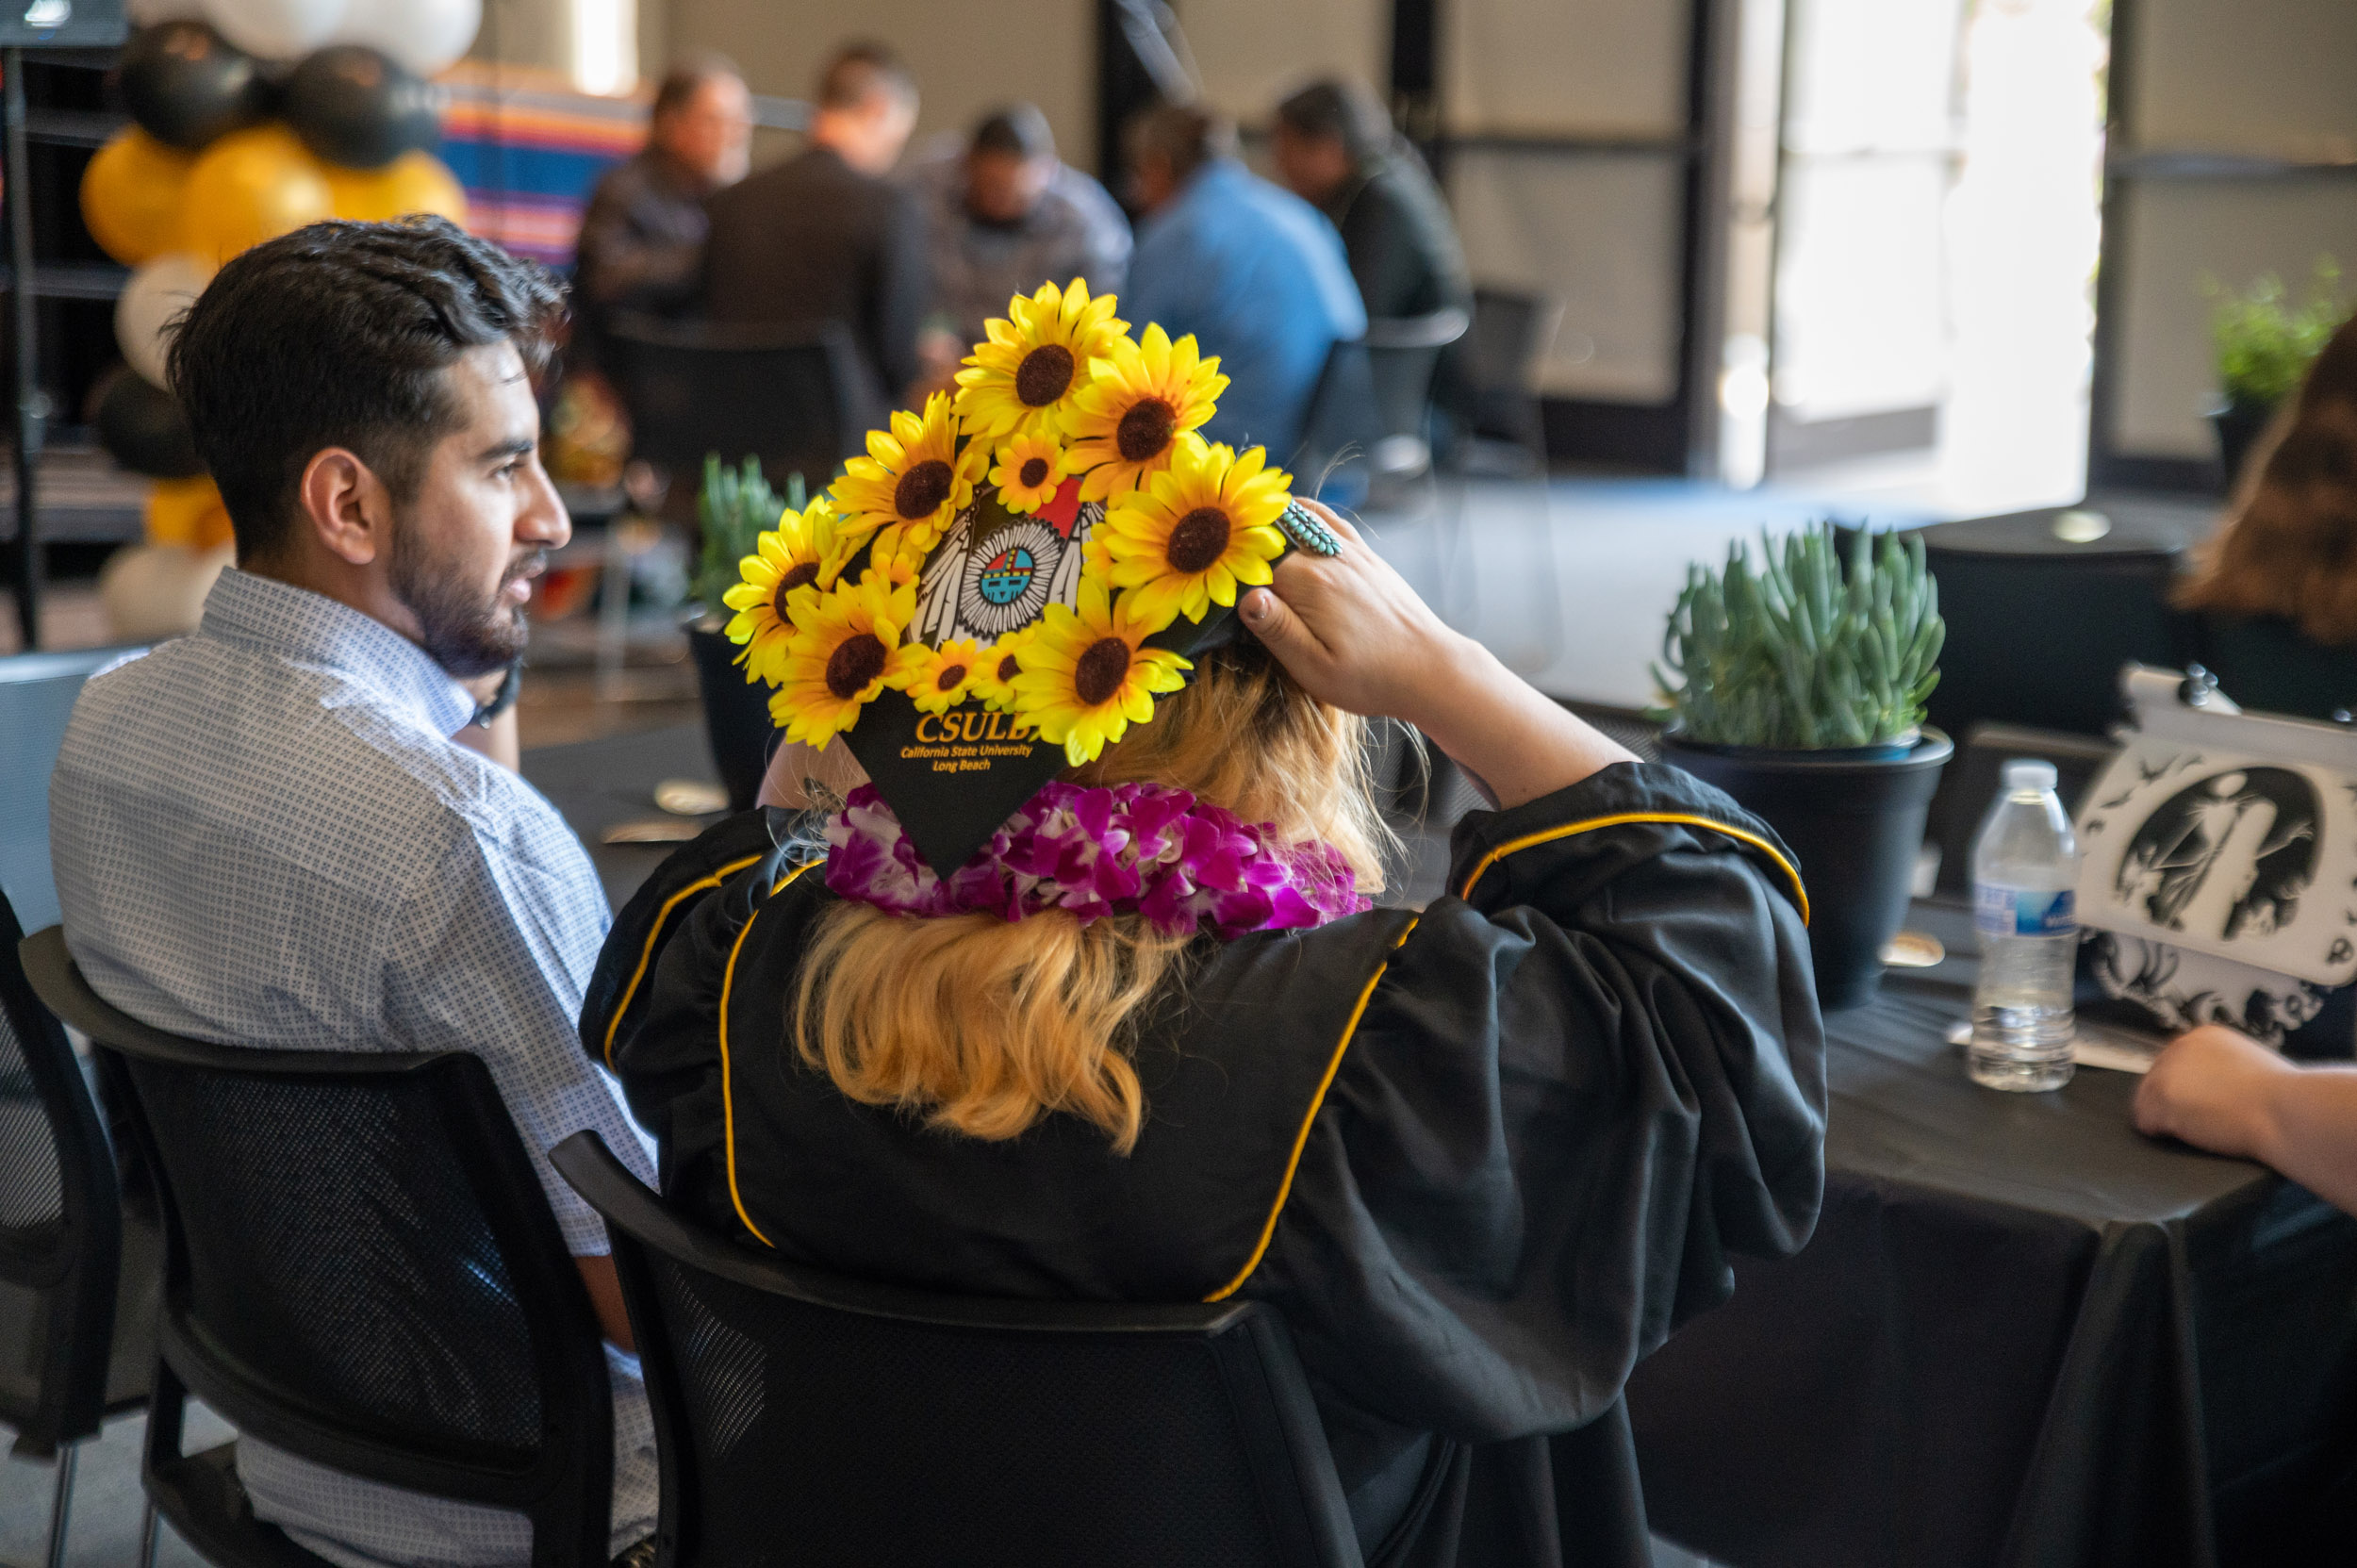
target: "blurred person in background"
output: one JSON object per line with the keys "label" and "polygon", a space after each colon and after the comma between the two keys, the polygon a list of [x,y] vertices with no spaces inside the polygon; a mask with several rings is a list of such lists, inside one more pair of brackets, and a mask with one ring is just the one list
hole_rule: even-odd
{"label": "blurred person in background", "polygon": [[1120,312],[1130,322],[1159,322],[1174,339],[1189,333],[1232,381],[1203,437],[1235,446],[1265,445],[1272,462],[1285,462],[1297,444],[1321,371],[1334,342],[1361,337],[1368,321],[1335,227],[1301,198],[1250,173],[1237,157],[1233,125],[1197,107],[1165,104],[1131,122],[1125,140],[1138,203],[1145,210]]}
{"label": "blurred person in background", "polygon": [[949,369],[983,336],[986,320],[1005,314],[1011,296],[1030,293],[1044,282],[1083,278],[1093,294],[1121,289],[1133,242],[1128,220],[1098,181],[1061,161],[1046,115],[1030,103],[1017,103],[986,115],[964,144],[928,159],[916,173],[930,224],[934,321],[956,347],[948,357]]}
{"label": "blurred person in background", "polygon": [[2203,660],[2228,695],[2246,707],[2324,719],[2339,709],[2357,708],[2357,318],[2341,325],[2314,360],[2299,389],[2276,418],[2245,464],[2244,475],[2219,526],[2195,552],[2194,568],[2178,587],[2176,603],[2202,615]]}
{"label": "blurred person in background", "polygon": [[860,394],[866,401],[894,399],[919,381],[918,336],[930,296],[924,214],[917,193],[888,178],[915,126],[919,98],[914,78],[888,47],[856,41],[840,49],[821,74],[804,152],[720,191],[706,205],[710,225],[703,277],[703,306],[715,323],[814,327],[834,322],[849,329],[875,383]]}
{"label": "blurred person in background", "polygon": [[578,238],[573,295],[575,359],[595,365],[601,331],[617,312],[677,315],[693,306],[701,279],[707,225],[703,203],[716,191],[742,179],[747,173],[752,120],[748,88],[733,63],[718,55],[698,55],[677,63],[665,74],[653,101],[648,144],[639,154],[607,171],[595,188]]}
{"label": "blurred person in background", "polygon": [[1362,88],[1331,79],[1315,82],[1286,98],[1277,107],[1272,151],[1277,174],[1290,190],[1324,212],[1339,230],[1368,316],[1377,319],[1422,316],[1445,308],[1471,309],[1472,291],[1461,246],[1446,203],[1419,155],[1397,133],[1382,106]]}

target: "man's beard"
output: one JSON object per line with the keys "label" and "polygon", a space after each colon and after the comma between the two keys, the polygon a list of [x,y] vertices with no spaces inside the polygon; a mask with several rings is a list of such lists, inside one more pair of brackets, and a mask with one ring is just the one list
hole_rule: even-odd
{"label": "man's beard", "polygon": [[415,529],[404,526],[396,529],[390,561],[391,590],[418,620],[420,644],[428,655],[454,678],[469,679],[506,668],[523,653],[528,636],[528,623],[521,606],[509,606],[503,593],[511,583],[537,569],[546,558],[546,549],[535,549],[517,557],[487,599],[475,595],[470,583],[454,570],[438,570],[419,547]]}

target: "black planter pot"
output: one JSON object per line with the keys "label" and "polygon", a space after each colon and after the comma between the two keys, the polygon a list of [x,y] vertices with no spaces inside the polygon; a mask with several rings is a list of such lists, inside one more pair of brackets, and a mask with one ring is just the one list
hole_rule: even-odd
{"label": "black planter pot", "polygon": [[1670,734],[1662,738],[1662,758],[1720,788],[1772,826],[1796,856],[1812,908],[1810,941],[1820,1005],[1828,1012],[1858,1005],[1872,998],[1882,974],[1881,950],[1904,923],[1931,797],[1953,746],[1940,732],[1927,729],[1912,749],[1896,757],[1695,745]]}
{"label": "black planter pot", "polygon": [[2225,490],[2233,493],[2250,452],[2277,410],[2274,405],[2228,401],[2209,415],[2218,438]]}
{"label": "black planter pot", "polygon": [[744,668],[734,662],[741,650],[719,631],[690,622],[686,631],[697,671],[711,753],[733,812],[752,806],[774,746],[775,732],[767,706],[768,687],[747,680]]}

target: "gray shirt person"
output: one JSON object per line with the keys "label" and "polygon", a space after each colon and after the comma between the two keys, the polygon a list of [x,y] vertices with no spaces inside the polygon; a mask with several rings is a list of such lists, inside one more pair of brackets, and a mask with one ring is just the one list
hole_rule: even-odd
{"label": "gray shirt person", "polygon": [[986,320],[1005,315],[1011,296],[1032,293],[1044,281],[1063,285],[1082,277],[1093,294],[1121,289],[1132,244],[1129,223],[1118,206],[1095,178],[1060,161],[1046,117],[1032,105],[1017,104],[984,116],[963,146],[951,142],[920,162],[912,176],[927,216],[934,323],[957,335],[960,355],[983,337]]}

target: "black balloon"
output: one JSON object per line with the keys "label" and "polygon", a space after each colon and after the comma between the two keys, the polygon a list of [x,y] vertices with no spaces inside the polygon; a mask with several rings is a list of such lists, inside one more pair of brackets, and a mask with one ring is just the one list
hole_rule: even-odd
{"label": "black balloon", "polygon": [[312,153],[328,162],[359,169],[377,169],[407,152],[433,146],[438,139],[437,95],[434,88],[377,50],[363,45],[340,44],[320,49],[303,59],[286,83],[282,113]]}
{"label": "black balloon", "polygon": [[194,151],[221,136],[261,119],[268,108],[269,89],[253,58],[233,46],[205,23],[182,18],[135,31],[124,46],[118,66],[120,89],[131,116],[150,136],[171,146]]}
{"label": "black balloon", "polygon": [[190,478],[204,471],[188,420],[174,397],[124,367],[117,367],[97,394],[95,419],[100,446],[125,469],[155,479]]}

